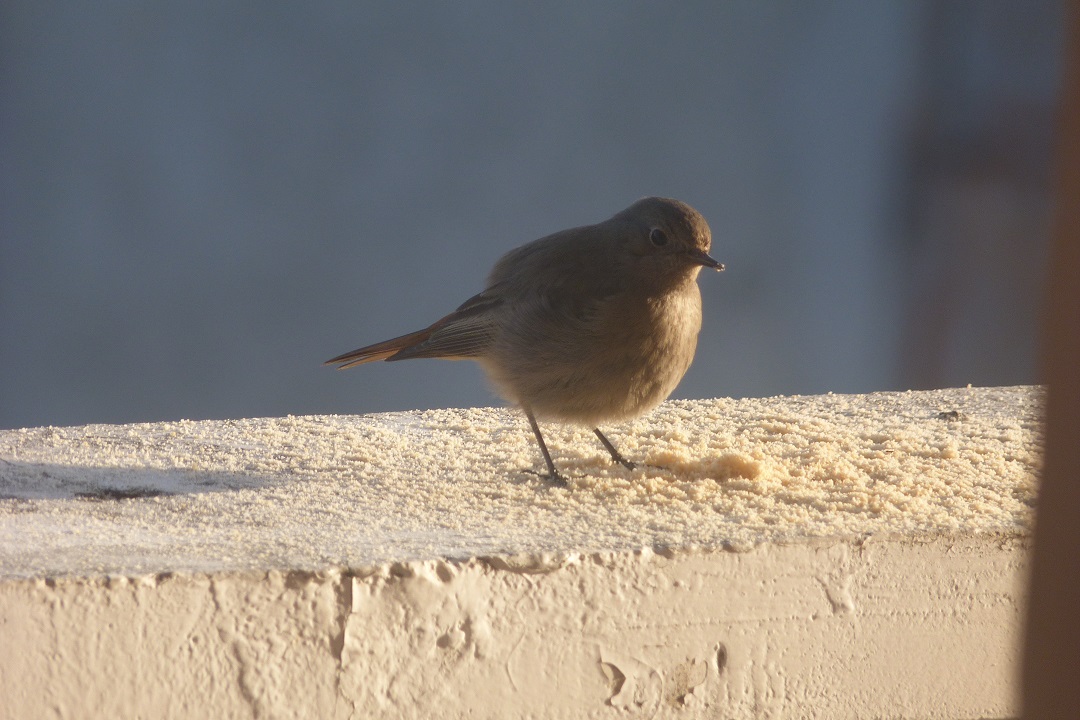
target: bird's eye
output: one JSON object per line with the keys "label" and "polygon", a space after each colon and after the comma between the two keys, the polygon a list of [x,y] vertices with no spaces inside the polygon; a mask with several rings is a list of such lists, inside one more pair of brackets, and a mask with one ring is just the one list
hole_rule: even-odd
{"label": "bird's eye", "polygon": [[665,232],[659,228],[653,228],[650,233],[649,239],[654,246],[661,247],[668,244],[668,238]]}

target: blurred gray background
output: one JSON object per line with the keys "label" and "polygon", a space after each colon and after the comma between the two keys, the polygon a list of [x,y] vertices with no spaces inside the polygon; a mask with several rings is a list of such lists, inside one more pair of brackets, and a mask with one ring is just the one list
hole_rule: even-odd
{"label": "blurred gray background", "polygon": [[305,3],[286,6],[250,1],[59,3],[6,0],[0,17],[0,427],[394,410],[498,403],[475,364],[428,361],[374,364],[340,374],[320,364],[332,355],[425,326],[479,290],[493,261],[507,249],[556,230],[604,219],[645,194],[685,199],[707,217],[726,273],[702,275],[705,320],[696,360],[676,397],[748,396],[1035,382],[1036,333],[1052,200],[1054,129],[1062,51],[1062,9],[1057,2],[605,3]]}

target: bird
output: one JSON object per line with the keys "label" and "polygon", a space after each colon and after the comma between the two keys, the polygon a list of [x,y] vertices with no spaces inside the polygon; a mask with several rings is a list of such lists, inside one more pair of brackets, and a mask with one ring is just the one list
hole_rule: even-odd
{"label": "bird", "polygon": [[693,361],[703,314],[698,276],[703,267],[723,272],[725,266],[710,256],[711,230],[702,215],[683,201],[646,196],[603,222],[563,230],[512,249],[497,261],[483,290],[426,328],[338,355],[324,363],[343,369],[374,361],[396,361],[418,358],[466,359],[478,362],[500,396],[524,411],[546,465],[548,479],[559,485],[568,484],[554,464],[537,419],[590,427],[613,460],[632,471],[636,465],[625,458],[600,430],[598,425],[635,418],[656,407],[672,393]]}

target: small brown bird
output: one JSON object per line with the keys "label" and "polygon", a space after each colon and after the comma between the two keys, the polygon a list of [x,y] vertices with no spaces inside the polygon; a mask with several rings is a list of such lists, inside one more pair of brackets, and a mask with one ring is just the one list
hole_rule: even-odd
{"label": "small brown bird", "polygon": [[701,295],[696,281],[702,266],[722,271],[725,267],[708,255],[712,237],[705,219],[690,206],[673,199],[651,197],[642,199],[604,222],[561,231],[511,250],[494,265],[485,290],[427,328],[340,355],[326,362],[342,369],[377,360],[394,361],[415,358],[471,359],[479,363],[504,398],[520,406],[529,420],[552,480],[562,482],[539,428],[536,417],[590,426],[613,459],[631,470],[635,465],[621,456],[596,425],[636,417],[660,404],[675,388],[692,362],[701,324]]}

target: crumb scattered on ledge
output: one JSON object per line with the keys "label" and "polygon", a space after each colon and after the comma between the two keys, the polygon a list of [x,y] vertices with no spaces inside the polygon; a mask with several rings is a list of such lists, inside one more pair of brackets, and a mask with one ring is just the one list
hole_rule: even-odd
{"label": "crumb scattered on ledge", "polygon": [[554,487],[541,477],[544,466],[524,416],[514,409],[454,409],[359,416],[320,416],[0,431],[0,577],[77,573],[129,573],[342,565],[356,567],[407,559],[525,553],[633,549],[650,546],[751,548],[758,543],[807,537],[955,532],[1026,533],[1031,523],[1041,451],[1041,390],[1033,386],[733,400],[670,401],[638,421],[603,428],[624,455],[639,464],[633,472],[613,463],[588,428],[543,425],[555,462],[569,479],[569,487]]}

